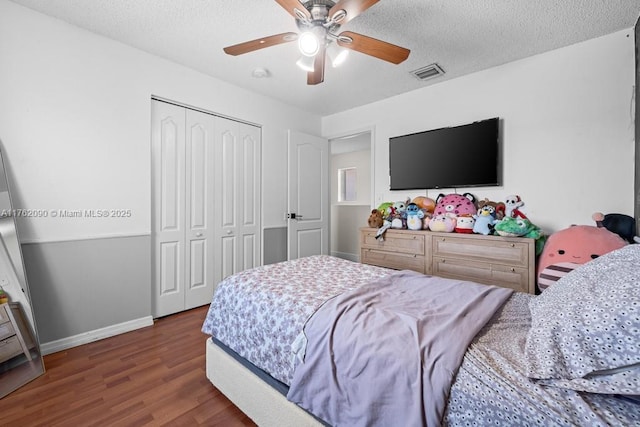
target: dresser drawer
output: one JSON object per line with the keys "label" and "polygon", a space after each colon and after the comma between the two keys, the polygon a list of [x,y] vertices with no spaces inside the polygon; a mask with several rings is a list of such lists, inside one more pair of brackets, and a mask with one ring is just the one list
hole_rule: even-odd
{"label": "dresser drawer", "polygon": [[362,232],[361,248],[377,249],[381,251],[391,252],[395,252],[414,255],[424,255],[425,251],[425,236],[421,234],[408,232],[396,232],[392,233],[386,232],[382,241],[375,238],[376,231],[366,232]]}
{"label": "dresser drawer", "polygon": [[5,339],[5,338],[15,334],[16,333],[11,322],[7,322],[0,324],[0,340]]}
{"label": "dresser drawer", "polygon": [[4,340],[0,340],[0,362],[5,361],[22,353],[22,349],[16,336],[14,336]]}
{"label": "dresser drawer", "polygon": [[7,304],[2,304],[4,305],[0,305],[0,323],[3,323],[9,321],[10,319],[6,311],[5,307],[9,307],[9,305]]}
{"label": "dresser drawer", "polygon": [[509,266],[500,264],[474,261],[466,259],[456,259],[437,257],[433,256],[433,274],[439,276],[504,287],[510,288],[520,292],[529,292],[529,269],[522,267]]}
{"label": "dresser drawer", "polygon": [[391,252],[382,251],[373,249],[363,248],[361,251],[361,262],[374,265],[400,270],[406,269],[416,271],[421,273],[425,273],[425,257],[421,255]]}
{"label": "dresser drawer", "polygon": [[530,245],[526,242],[518,242],[503,240],[499,237],[493,236],[483,239],[477,239],[463,238],[452,236],[438,236],[433,239],[433,257],[462,258],[466,260],[486,261],[496,264],[502,264],[524,268],[528,268],[529,264],[529,251]]}

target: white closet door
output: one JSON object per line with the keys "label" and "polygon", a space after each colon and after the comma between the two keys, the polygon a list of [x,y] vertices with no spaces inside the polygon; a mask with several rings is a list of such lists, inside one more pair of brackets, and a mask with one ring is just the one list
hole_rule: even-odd
{"label": "white closet door", "polygon": [[153,263],[152,274],[153,291],[152,308],[154,317],[164,316],[184,309],[185,245],[185,218],[184,214],[185,200],[185,112],[184,108],[160,102],[152,101],[152,202],[153,207],[152,218],[152,259]]}
{"label": "white closet door", "polygon": [[260,128],[159,101],[152,101],[152,203],[153,289],[152,308],[154,318],[210,303],[216,286],[226,276],[261,264],[260,211],[261,136]]}
{"label": "white closet door", "polygon": [[216,282],[213,273],[213,257],[214,237],[213,228],[214,186],[214,136],[215,116],[196,111],[187,109],[186,114],[185,180],[186,207],[185,211],[186,231],[185,256],[185,284],[184,309],[189,309],[210,303]]}
{"label": "white closet door", "polygon": [[259,128],[224,118],[216,118],[216,162],[215,173],[216,193],[219,197],[216,202],[215,228],[216,240],[216,274],[222,279],[235,273],[261,264],[260,253],[260,159],[261,141]]}

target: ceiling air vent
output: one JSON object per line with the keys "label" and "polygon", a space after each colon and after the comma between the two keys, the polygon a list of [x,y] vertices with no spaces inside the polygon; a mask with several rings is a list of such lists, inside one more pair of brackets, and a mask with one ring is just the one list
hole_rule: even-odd
{"label": "ceiling air vent", "polygon": [[425,80],[434,78],[440,76],[446,72],[436,63],[434,63],[429,65],[413,71],[410,73],[420,80]]}

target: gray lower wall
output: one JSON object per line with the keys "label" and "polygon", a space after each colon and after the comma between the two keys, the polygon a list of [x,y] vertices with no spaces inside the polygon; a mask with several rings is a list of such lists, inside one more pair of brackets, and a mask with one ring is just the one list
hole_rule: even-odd
{"label": "gray lower wall", "polygon": [[27,276],[40,343],[46,343],[106,327],[151,316],[151,236],[132,236],[60,242],[34,243],[23,244],[22,247]]}
{"label": "gray lower wall", "polygon": [[275,227],[273,228],[265,228],[263,231],[263,251],[264,255],[263,257],[265,265],[279,262],[287,260],[287,247],[288,243],[287,234],[287,227]]}
{"label": "gray lower wall", "polygon": [[360,235],[359,228],[368,226],[368,218],[372,209],[367,205],[337,205],[333,204],[331,208],[331,254],[337,256],[355,261],[359,261],[360,257]]}

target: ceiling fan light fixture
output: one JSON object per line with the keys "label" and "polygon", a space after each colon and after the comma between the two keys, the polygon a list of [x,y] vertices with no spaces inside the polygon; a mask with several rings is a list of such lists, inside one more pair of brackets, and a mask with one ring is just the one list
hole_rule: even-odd
{"label": "ceiling fan light fixture", "polygon": [[320,43],[317,37],[314,33],[310,31],[306,31],[301,34],[298,39],[298,43],[300,52],[304,55],[308,57],[312,57],[316,55],[319,50]]}
{"label": "ceiling fan light fixture", "polygon": [[303,70],[309,72],[313,72],[314,70],[315,57],[314,56],[310,56],[302,55],[296,63],[296,65],[302,69]]}
{"label": "ceiling fan light fixture", "polygon": [[349,54],[349,51],[334,44],[331,44],[327,50],[328,55],[332,65],[334,68],[338,67],[345,62]]}

